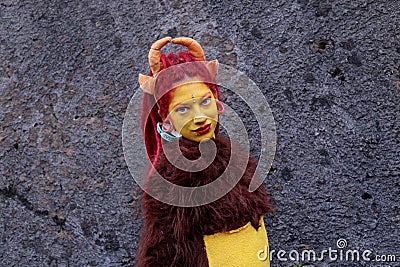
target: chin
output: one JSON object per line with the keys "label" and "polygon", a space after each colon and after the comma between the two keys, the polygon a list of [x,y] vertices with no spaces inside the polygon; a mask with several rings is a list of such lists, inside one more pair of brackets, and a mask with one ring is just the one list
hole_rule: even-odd
{"label": "chin", "polygon": [[215,136],[214,132],[211,132],[210,130],[210,132],[200,136],[188,136],[182,135],[187,139],[188,139],[192,141],[199,142],[205,141],[211,139],[213,139]]}

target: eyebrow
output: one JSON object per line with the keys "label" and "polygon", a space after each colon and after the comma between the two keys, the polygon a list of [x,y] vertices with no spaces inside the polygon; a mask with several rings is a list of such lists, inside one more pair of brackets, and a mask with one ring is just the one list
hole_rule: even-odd
{"label": "eyebrow", "polygon": [[202,97],[201,95],[201,98],[205,98],[205,97],[210,95],[210,92],[206,92]]}
{"label": "eyebrow", "polygon": [[[174,105],[173,108],[174,110],[177,106],[182,105],[186,105],[181,103],[192,101],[191,100],[187,100],[183,102],[180,102]],[[199,98],[203,99],[210,96],[212,94],[209,92],[207,92],[202,96]]]}

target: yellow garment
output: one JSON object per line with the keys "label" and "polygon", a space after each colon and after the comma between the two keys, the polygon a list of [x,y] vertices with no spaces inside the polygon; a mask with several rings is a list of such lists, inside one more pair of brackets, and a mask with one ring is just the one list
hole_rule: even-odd
{"label": "yellow garment", "polygon": [[268,240],[263,218],[261,215],[260,224],[261,226],[257,230],[252,226],[250,222],[238,229],[227,232],[219,233],[213,234],[215,235],[204,236],[204,240],[208,261],[210,267],[269,267],[270,265]]}

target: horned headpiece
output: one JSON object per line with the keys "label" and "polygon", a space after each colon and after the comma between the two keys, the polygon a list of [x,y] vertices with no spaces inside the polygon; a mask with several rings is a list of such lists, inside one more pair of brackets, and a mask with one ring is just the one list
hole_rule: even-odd
{"label": "horned headpiece", "polygon": [[191,55],[195,57],[197,61],[204,61],[205,65],[209,71],[211,75],[215,76],[217,73],[218,65],[218,61],[214,60],[207,63],[206,60],[203,49],[198,42],[190,38],[186,37],[181,37],[172,39],[171,37],[165,37],[155,42],[151,47],[148,56],[150,68],[152,72],[153,76],[149,76],[140,74],[138,79],[141,87],[144,92],[149,94],[154,95],[155,82],[157,78],[158,73],[162,70],[162,63],[160,59],[161,54],[160,50],[168,43],[179,44],[187,47]]}

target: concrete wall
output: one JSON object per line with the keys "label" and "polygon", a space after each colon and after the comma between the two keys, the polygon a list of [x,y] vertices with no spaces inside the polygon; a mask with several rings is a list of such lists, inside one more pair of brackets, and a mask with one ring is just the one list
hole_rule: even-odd
{"label": "concrete wall", "polygon": [[[208,59],[217,59],[246,73],[261,89],[268,101],[275,118],[278,140],[276,157],[265,182],[275,201],[277,213],[265,218],[272,250],[295,250],[312,249],[319,252],[330,247],[337,249],[337,239],[347,239],[347,249],[374,250],[374,255],[396,254],[399,260],[400,228],[400,95],[399,30],[400,2],[395,0],[383,1],[340,0],[254,1],[126,1],[43,1],[1,0],[0,8],[0,266],[131,266],[134,260],[142,223],[138,187],[127,169],[122,149],[121,132],[124,114],[130,99],[138,88],[137,75],[148,72],[147,53],[152,42],[164,36],[190,36],[202,44]],[[316,266],[378,266],[368,262],[330,261],[326,256],[324,261],[310,262]],[[282,262],[275,258],[271,266],[293,266],[297,261]],[[400,266],[398,261],[387,266]]]}

